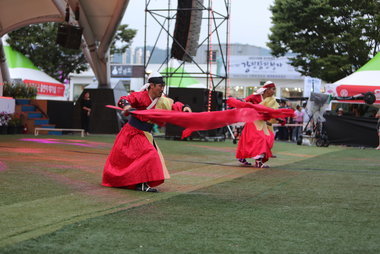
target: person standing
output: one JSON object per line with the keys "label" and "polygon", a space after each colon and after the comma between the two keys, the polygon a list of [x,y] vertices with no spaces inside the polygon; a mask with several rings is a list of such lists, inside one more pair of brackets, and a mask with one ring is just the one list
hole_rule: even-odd
{"label": "person standing", "polygon": [[[157,192],[158,190],[153,188],[163,183],[165,179],[171,178],[170,176],[159,148],[156,143],[151,133],[153,127],[153,123],[148,121],[142,116],[131,114],[128,123],[124,125],[117,137],[104,167],[102,179],[102,185],[109,187],[123,187],[139,191],[152,192]],[[126,113],[132,112],[133,109],[139,110],[154,109],[176,110],[177,111],[191,112],[190,107],[179,102],[174,103],[173,100],[164,96],[163,92],[165,84],[161,75],[157,73],[153,73],[148,79],[148,83],[143,86],[142,91],[131,93],[120,98],[118,105]]]}
{"label": "person standing", "polygon": [[81,101],[81,124],[83,130],[84,128],[86,136],[87,135],[89,135],[90,123],[90,119],[92,104],[92,102],[90,98],[90,94],[87,90],[87,92],[85,92]]}
{"label": "person standing", "polygon": [[[257,120],[254,122],[247,122],[245,125],[240,138],[236,152],[236,158],[242,163],[247,166],[252,165],[245,158],[251,158],[255,159],[255,167],[260,168],[267,168],[270,166],[263,164],[273,156],[271,150],[274,144],[274,133],[272,125],[277,120],[271,119],[266,121],[262,120]],[[245,98],[245,101],[254,104],[259,104],[274,109],[278,109],[279,105],[274,96],[276,89],[275,83],[268,81],[253,94]]]}
{"label": "person standing", "polygon": [[[281,126],[277,128],[276,139],[279,140],[288,140],[288,128],[283,126]],[[279,104],[280,104],[279,108],[287,108],[286,102],[287,101],[281,100]],[[287,119],[284,120],[287,121]]]}
{"label": "person standing", "polygon": [[304,113],[300,105],[297,105],[296,108],[295,112],[294,121],[295,124],[299,124],[301,126],[295,126],[293,130],[293,138],[292,138],[294,142],[298,142],[297,141],[299,137],[302,133],[302,129],[304,120]]}
{"label": "person standing", "polygon": [[337,112],[337,116],[343,116],[344,112],[343,108],[339,108]]}
{"label": "person standing", "polygon": [[302,107],[302,112],[304,113],[303,122],[303,131],[305,132],[309,132],[307,131],[311,130],[311,124],[310,124],[312,119],[311,118],[311,114],[310,116],[307,108],[307,103],[305,102]]}

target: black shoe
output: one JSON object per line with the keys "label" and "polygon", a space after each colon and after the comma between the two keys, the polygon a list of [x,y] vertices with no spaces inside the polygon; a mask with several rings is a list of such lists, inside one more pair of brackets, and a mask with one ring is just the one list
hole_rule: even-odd
{"label": "black shoe", "polygon": [[269,166],[263,163],[261,159],[257,159],[255,162],[255,167],[258,168],[269,168]]}
{"label": "black shoe", "polygon": [[142,184],[137,184],[135,190],[139,191],[152,192],[158,192],[158,190],[154,188],[152,188],[146,183],[140,183]]}
{"label": "black shoe", "polygon": [[243,159],[239,159],[237,160],[245,166],[250,166],[253,164],[249,163],[245,158]]}

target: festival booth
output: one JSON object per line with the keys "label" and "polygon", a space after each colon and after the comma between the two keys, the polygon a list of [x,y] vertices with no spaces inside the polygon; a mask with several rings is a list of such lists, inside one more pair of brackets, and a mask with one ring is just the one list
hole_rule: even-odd
{"label": "festival booth", "polygon": [[[67,92],[68,90],[66,86],[38,69],[30,60],[19,52],[15,51],[9,45],[3,46],[5,55],[7,62],[11,79],[17,81],[21,81],[28,86],[32,86],[37,88],[37,100],[49,100],[66,101],[68,97],[67,96]],[[10,114],[15,113],[15,100],[12,98],[0,97],[0,112],[6,112]]]}
{"label": "festival booth", "polygon": [[[375,57],[352,74],[332,84],[326,85],[326,93],[330,94],[335,100],[331,101],[331,109],[330,113],[326,115],[326,125],[328,136],[330,143],[358,146],[371,147],[376,147],[378,142],[376,127],[377,119],[374,117],[380,105],[380,52]],[[368,96],[369,92],[375,95],[374,103],[370,105],[365,103],[364,96]],[[343,109],[343,115],[339,117],[336,113],[338,109]]]}
{"label": "festival booth", "polygon": [[14,80],[20,80],[24,83],[29,86],[33,86],[37,88],[37,95],[36,99],[43,100],[51,100],[68,101],[68,89],[67,85],[61,83],[40,70],[26,57],[19,52],[14,50],[9,46],[4,46],[5,55],[7,60],[10,76]]}
{"label": "festival booth", "polygon": [[15,101],[15,108],[14,112],[21,113],[26,110],[30,111],[32,109],[29,107],[16,106],[19,105],[24,105],[24,106],[32,105],[34,111],[29,113],[26,122],[28,126],[28,132],[32,134],[34,127],[41,125],[31,118],[28,118],[32,115],[38,115],[42,114],[44,119],[44,124],[55,126],[57,128],[72,128],[72,122],[73,102],[68,101],[68,85],[63,84],[40,70],[25,56],[19,52],[13,49],[9,45],[4,45],[4,51],[11,79],[16,82],[21,81],[27,86],[37,87],[37,95],[35,99],[23,99],[17,98]]}

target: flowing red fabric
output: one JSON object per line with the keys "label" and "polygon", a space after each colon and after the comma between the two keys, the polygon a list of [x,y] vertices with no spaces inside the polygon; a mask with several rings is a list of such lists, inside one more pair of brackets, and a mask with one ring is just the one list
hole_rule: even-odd
{"label": "flowing red fabric", "polygon": [[292,109],[273,109],[260,105],[256,105],[249,103],[243,102],[233,98],[228,99],[229,106],[237,108],[223,111],[201,112],[192,113],[162,110],[157,109],[133,111],[132,114],[152,121],[160,125],[164,125],[164,123],[170,123],[179,126],[184,127],[185,129],[182,134],[182,138],[185,138],[191,135],[191,133],[195,131],[215,129],[238,122],[252,122],[258,120],[268,120],[272,118],[281,118],[293,116],[294,112]]}
{"label": "flowing red fabric", "polygon": [[262,120],[263,116],[259,115],[256,109],[246,108],[239,109],[234,109],[222,111],[202,112],[197,112],[193,113],[162,110],[157,109],[137,111],[133,111],[132,114],[143,117],[152,121],[162,126],[165,123],[170,123],[179,126],[186,128],[182,133],[182,138],[185,138],[191,135],[192,132],[202,130],[207,130],[219,128],[228,125],[239,122],[251,122],[257,120]]}
{"label": "flowing red fabric", "polygon": [[235,108],[253,108],[261,115],[262,119],[259,120],[268,120],[274,118],[278,118],[293,117],[294,115],[294,110],[289,108],[273,109],[260,104],[253,104],[248,102],[244,102],[231,97],[227,101],[228,106]]}

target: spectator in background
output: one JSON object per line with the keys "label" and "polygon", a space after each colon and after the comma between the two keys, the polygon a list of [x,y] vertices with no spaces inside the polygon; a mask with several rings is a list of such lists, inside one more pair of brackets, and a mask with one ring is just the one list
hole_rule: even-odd
{"label": "spectator in background", "polygon": [[[292,140],[293,135],[294,127],[290,126],[288,128],[287,126],[287,131],[288,135],[287,139],[290,143]],[[294,118],[290,117],[285,120],[287,120],[287,124],[294,124]],[[287,108],[289,108],[294,109],[292,103],[290,102],[287,103]]]}
{"label": "spectator in background", "polygon": [[311,129],[311,118],[310,120],[311,115],[309,115],[309,113],[307,109],[307,103],[303,103],[302,110],[302,111],[304,114],[303,121],[303,125],[304,131],[312,130]]}
{"label": "spectator in background", "polygon": [[294,142],[297,142],[298,137],[301,135],[302,131],[303,122],[304,118],[304,112],[302,112],[302,107],[299,105],[297,105],[294,114],[294,123],[297,124],[302,124],[302,126],[295,126],[293,129],[293,138],[292,138]]}
{"label": "spectator in background", "polygon": [[[284,126],[280,126],[279,128],[278,126],[278,130],[276,134],[276,139],[279,140],[288,140],[288,128]],[[281,100],[279,104],[280,105],[279,108],[288,108],[286,104],[286,102],[285,100]]]}
{"label": "spectator in background", "polygon": [[352,108],[352,112],[355,117],[357,117],[361,116],[361,114],[359,109],[357,105],[353,105]]}
{"label": "spectator in background", "polygon": [[337,116],[343,116],[344,113],[343,108],[339,108],[337,112]]}
{"label": "spectator in background", "polygon": [[87,92],[85,92],[81,101],[81,124],[83,130],[84,128],[86,136],[87,135],[89,135],[90,119],[92,104],[92,102],[90,98],[90,94],[87,90]]}

